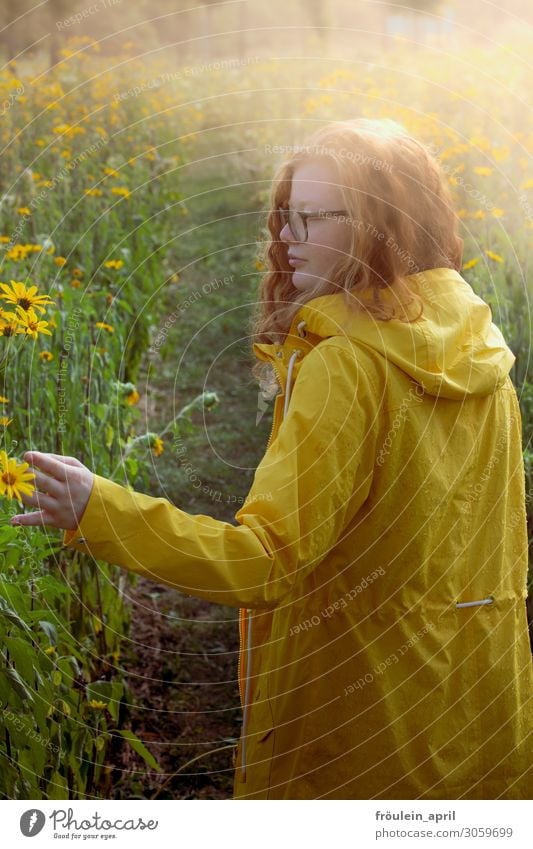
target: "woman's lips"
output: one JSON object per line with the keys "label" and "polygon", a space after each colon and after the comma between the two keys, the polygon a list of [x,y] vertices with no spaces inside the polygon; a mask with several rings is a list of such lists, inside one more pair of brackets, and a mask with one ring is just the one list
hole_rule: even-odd
{"label": "woman's lips", "polygon": [[295,266],[305,262],[305,260],[297,258],[289,257],[288,261],[291,265]]}

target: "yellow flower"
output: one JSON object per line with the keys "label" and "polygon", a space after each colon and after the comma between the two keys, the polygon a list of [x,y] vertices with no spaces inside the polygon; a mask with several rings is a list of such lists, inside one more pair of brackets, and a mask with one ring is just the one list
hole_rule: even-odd
{"label": "yellow flower", "polygon": [[0,403],[10,403],[8,398],[4,396],[0,396]]}
{"label": "yellow flower", "polygon": [[96,322],[94,326],[105,330],[109,332],[109,333],[113,333],[114,332],[114,328],[110,325],[104,322]]}
{"label": "yellow flower", "polygon": [[8,427],[7,426],[12,423],[13,419],[9,419],[9,418],[5,416],[1,416],[0,419],[0,425],[4,427]]}
{"label": "yellow flower", "polygon": [[65,257],[59,256],[58,256],[54,258],[54,262],[57,266],[61,267],[65,265],[67,261]]}
{"label": "yellow flower", "polygon": [[79,278],[83,277],[84,271],[77,267],[73,269],[72,269],[71,273],[73,277],[77,277]]}
{"label": "yellow flower", "polygon": [[81,127],[77,126],[73,126],[65,123],[58,125],[53,128],[53,132],[58,135],[65,135],[65,137],[69,138],[76,135],[85,134],[85,129]]}
{"label": "yellow flower", "polygon": [[39,358],[43,361],[49,362],[54,359],[54,355],[50,352],[45,350],[39,353]]}
{"label": "yellow flower", "polygon": [[472,215],[472,219],[485,219],[486,215],[485,211],[481,209],[477,209]]}
{"label": "yellow flower", "polygon": [[478,166],[473,168],[473,170],[475,174],[482,176],[488,176],[492,174],[493,173],[493,169],[487,166]]}
{"label": "yellow flower", "polygon": [[501,218],[504,214],[504,209],[494,207],[491,211],[492,216],[496,218]]}
{"label": "yellow flower", "polygon": [[119,176],[119,175],[118,171],[112,168],[108,167],[104,167],[103,170],[106,175],[113,176]]}
{"label": "yellow flower", "polygon": [[103,193],[101,189],[97,188],[92,188],[90,189],[85,189],[85,195],[89,196],[98,197],[102,196]]}
{"label": "yellow flower", "polygon": [[56,652],[56,648],[53,646],[48,646],[44,651],[45,654],[50,655],[54,654]]}
{"label": "yellow flower", "polygon": [[130,198],[130,191],[125,187],[114,187],[111,189],[111,193],[115,195],[122,196],[126,198]]}
{"label": "yellow flower", "polygon": [[10,499],[14,498],[21,504],[21,494],[31,494],[35,488],[29,481],[35,479],[35,473],[26,471],[30,465],[25,462],[18,464],[15,458],[8,458],[7,454],[4,450],[0,450],[0,495],[6,496]]}
{"label": "yellow flower", "polygon": [[19,312],[19,321],[27,335],[28,335],[35,339],[39,333],[50,335],[52,335],[51,331],[47,329],[49,322],[40,319],[32,308],[25,310],[18,305],[17,309]]}
{"label": "yellow flower", "polygon": [[22,260],[26,258],[28,254],[33,252],[37,250],[41,250],[41,246],[29,244],[21,245],[23,244],[15,244],[7,251],[6,256],[9,259],[16,261]]}
{"label": "yellow flower", "polygon": [[103,710],[107,709],[107,703],[104,702],[99,700],[93,699],[89,701],[88,700],[88,705],[91,709],[101,711],[99,710]]}
{"label": "yellow flower", "polygon": [[164,444],[163,442],[159,437],[155,437],[153,448],[154,452],[154,454],[158,457],[163,453],[164,449]]}
{"label": "yellow flower", "polygon": [[470,145],[474,146],[481,150],[489,150],[491,146],[489,139],[485,136],[472,136],[469,140]]}
{"label": "yellow flower", "polygon": [[0,318],[0,336],[9,337],[19,334],[23,334],[25,331],[21,326],[18,318],[14,313],[4,312]]}
{"label": "yellow flower", "polygon": [[139,392],[135,389],[126,396],[126,400],[129,405],[133,405],[137,404],[140,398]]}
{"label": "yellow flower", "polygon": [[489,250],[486,250],[485,253],[489,258],[496,262],[500,263],[500,264],[504,262],[504,258],[499,255]]}
{"label": "yellow flower", "polygon": [[11,240],[9,236],[5,235],[1,235],[0,238],[0,243],[9,243]]}
{"label": "yellow flower", "polygon": [[265,270],[266,266],[265,265],[260,259],[256,259],[255,263],[255,267],[258,271],[262,271]]}
{"label": "yellow flower", "polygon": [[104,263],[105,268],[115,269],[117,270],[121,268],[124,264],[123,260],[109,260]]}
{"label": "yellow flower", "polygon": [[479,258],[474,258],[462,265],[462,270],[468,270],[474,267],[478,264],[479,260]]}
{"label": "yellow flower", "polygon": [[521,188],[526,189],[533,189],[533,178],[531,178],[522,184]]}
{"label": "yellow flower", "polygon": [[27,215],[25,216],[31,215],[31,210],[27,207],[20,207],[18,208],[17,209],[17,213],[20,215]]}
{"label": "yellow flower", "polygon": [[76,278],[72,278],[70,282],[70,286],[73,288],[79,288],[81,284],[80,280]]}
{"label": "yellow flower", "polygon": [[0,287],[4,292],[0,297],[11,303],[19,306],[26,310],[33,308],[38,310],[42,313],[46,312],[44,306],[54,302],[48,295],[37,295],[37,286],[32,286],[27,289],[23,282],[10,280],[11,288],[6,284],[0,283]]}

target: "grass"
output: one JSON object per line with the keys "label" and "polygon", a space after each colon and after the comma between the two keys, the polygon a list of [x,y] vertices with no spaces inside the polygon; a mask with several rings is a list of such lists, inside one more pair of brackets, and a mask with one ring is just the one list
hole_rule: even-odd
{"label": "grass", "polygon": [[[205,414],[195,412],[194,419],[200,427],[184,438],[178,454],[176,440],[170,438],[153,474],[151,483],[155,489],[161,489],[181,507],[191,513],[204,513],[230,521],[249,490],[255,469],[263,455],[271,426],[271,417],[266,413],[256,427],[258,389],[250,371],[253,360],[250,349],[249,318],[257,296],[260,272],[253,270],[259,224],[254,201],[242,187],[228,190],[214,202],[210,191],[216,175],[202,168],[203,174],[189,173],[184,179],[183,195],[189,197],[188,186],[196,192],[187,203],[190,213],[182,226],[184,230],[193,230],[193,236],[178,236],[171,249],[176,258],[172,265],[180,275],[179,282],[169,284],[162,294],[164,305],[159,333],[164,330],[167,319],[181,309],[162,345],[144,362],[138,384],[146,389],[152,404],[152,430],[163,429],[181,408],[203,391],[215,391],[220,402]],[[190,171],[200,170],[200,166],[191,166]],[[226,175],[226,182],[232,182],[231,175]]]}

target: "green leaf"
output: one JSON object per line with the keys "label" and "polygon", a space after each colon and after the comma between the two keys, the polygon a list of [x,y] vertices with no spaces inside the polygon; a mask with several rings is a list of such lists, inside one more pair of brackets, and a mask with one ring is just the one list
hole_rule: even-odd
{"label": "green leaf", "polygon": [[105,431],[105,444],[108,449],[110,448],[113,442],[114,436],[114,430],[111,425],[107,424]]}
{"label": "green leaf", "polygon": [[18,752],[17,761],[22,768],[27,779],[34,785],[36,777],[43,773],[46,761],[47,751],[41,740],[35,739],[31,732],[36,730],[32,728],[31,720],[25,716],[24,733],[25,739]]}
{"label": "green leaf", "polygon": [[154,757],[146,748],[139,738],[131,731],[126,729],[110,729],[110,731],[119,733],[144,760],[153,770],[160,772],[162,769]]}
{"label": "green leaf", "polygon": [[67,781],[64,776],[57,771],[55,771],[51,776],[50,780],[47,786],[47,799],[69,799],[69,793]]}
{"label": "green leaf", "polygon": [[60,596],[63,596],[69,593],[69,587],[64,583],[58,580],[54,577],[50,575],[44,575],[36,578],[35,583],[36,592],[43,594],[48,601],[55,599]]}
{"label": "green leaf", "polygon": [[50,641],[50,645],[57,645],[57,631],[54,625],[49,622],[44,620],[40,620],[39,623],[42,629],[45,633]]}
{"label": "green leaf", "polygon": [[6,601],[0,596],[0,615],[6,619],[12,624],[16,625],[22,629],[26,631],[30,631],[30,629],[26,622],[13,610],[8,606]]}
{"label": "green leaf", "polygon": [[26,681],[33,681],[34,673],[34,663],[36,654],[35,650],[28,641],[20,637],[4,637],[4,646],[9,650],[10,656],[17,670]]}
{"label": "green leaf", "polygon": [[0,528],[0,549],[4,548],[9,542],[13,540],[17,537],[19,532],[16,528],[9,525],[2,525]]}
{"label": "green leaf", "polygon": [[33,702],[33,698],[32,694],[15,668],[7,667],[4,668],[0,668],[0,675],[13,689],[21,699]]}
{"label": "green leaf", "polygon": [[[0,603],[5,602],[5,607],[10,608],[20,615],[24,615],[28,612],[30,596],[30,591],[24,586],[24,592],[21,586],[7,580],[0,580]],[[13,547],[10,551],[15,551],[20,555],[20,549]]]}

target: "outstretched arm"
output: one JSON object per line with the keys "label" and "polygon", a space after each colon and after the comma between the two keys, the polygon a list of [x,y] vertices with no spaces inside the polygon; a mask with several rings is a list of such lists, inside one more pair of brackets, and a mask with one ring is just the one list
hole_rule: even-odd
{"label": "outstretched arm", "polygon": [[33,462],[47,474],[38,478],[38,486],[49,494],[37,493],[25,500],[41,510],[21,517],[22,524],[48,524],[66,529],[64,544],[196,596],[227,605],[256,608],[275,606],[290,590],[323,560],[368,495],[372,480],[375,455],[374,420],[378,396],[364,372],[357,364],[353,349],[326,340],[305,356],[292,392],[288,412],[258,468],[249,495],[235,516],[238,526],[203,515],[190,515],[166,500],[135,492],[89,471],[75,460],[34,453]]}

